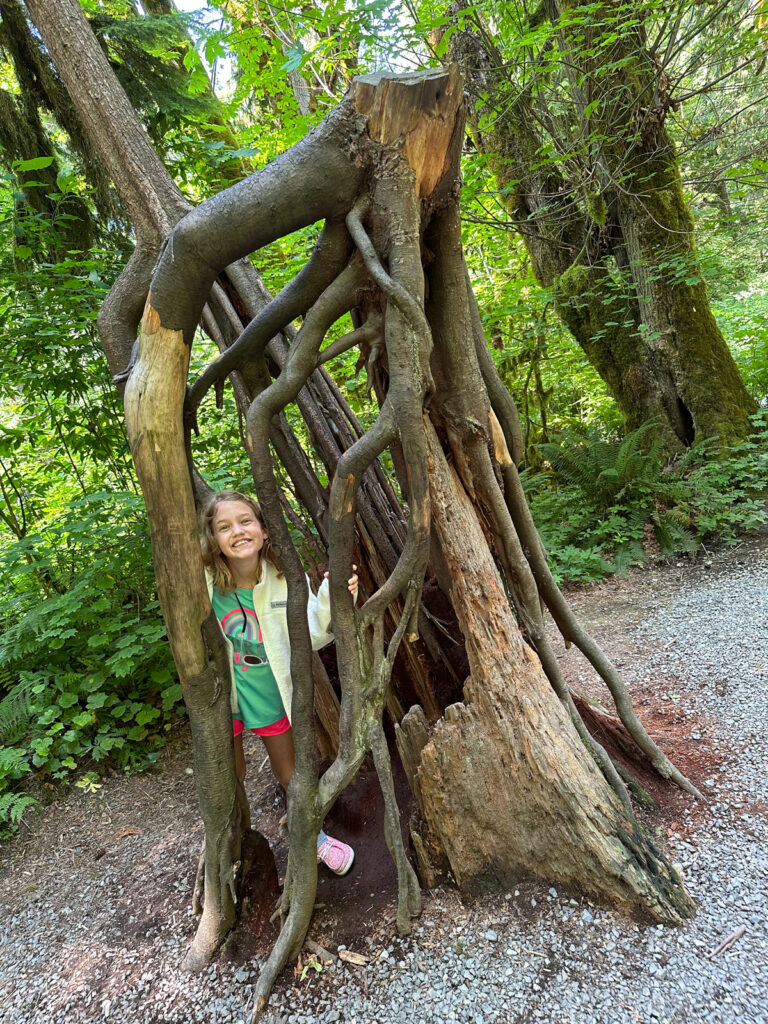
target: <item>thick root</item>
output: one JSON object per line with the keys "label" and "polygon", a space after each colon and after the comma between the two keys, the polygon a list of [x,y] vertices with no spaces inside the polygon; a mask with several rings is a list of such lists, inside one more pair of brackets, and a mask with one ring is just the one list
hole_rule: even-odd
{"label": "thick root", "polygon": [[189,973],[196,974],[205,969],[212,961],[225,938],[232,922],[223,927],[221,916],[204,910],[197,931],[183,961],[183,969]]}
{"label": "thick root", "polygon": [[412,922],[421,912],[421,892],[417,876],[408,860],[402,837],[399,812],[395,792],[388,747],[381,723],[377,721],[371,728],[370,745],[385,804],[385,838],[391,855],[396,865],[398,878],[398,900],[397,923],[398,932],[401,936],[410,935],[413,926]]}

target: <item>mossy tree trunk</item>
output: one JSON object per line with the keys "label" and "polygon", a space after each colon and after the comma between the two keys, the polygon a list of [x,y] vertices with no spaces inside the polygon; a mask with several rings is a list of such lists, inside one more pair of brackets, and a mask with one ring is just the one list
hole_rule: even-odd
{"label": "mossy tree trunk", "polygon": [[[683,443],[716,436],[724,445],[747,435],[750,415],[757,407],[747,392],[711,310],[694,241],[694,225],[683,192],[675,148],[664,121],[675,102],[668,79],[648,49],[640,5],[629,13],[625,0],[607,0],[597,5],[546,0],[545,5],[557,32],[558,39],[577,74],[579,94],[589,97],[592,113],[589,124],[607,197],[607,205],[614,209],[625,263],[637,298],[641,335],[653,374],[668,383],[663,392],[666,416]],[[588,55],[595,46],[602,55],[598,67]],[[589,17],[583,28],[577,21],[589,6]]]}
{"label": "mossy tree trunk", "polygon": [[476,99],[472,119],[477,147],[487,153],[508,209],[524,241],[539,283],[553,289],[558,313],[612,393],[629,429],[655,418],[671,450],[711,436],[726,444],[746,435],[754,407],[712,313],[695,248],[692,220],[684,197],[674,147],[663,124],[669,107],[660,84],[664,78],[649,56],[641,24],[626,27],[627,5],[613,0],[574,14],[579,5],[552,2],[544,4],[568,68],[568,91],[580,122],[589,132],[590,156],[571,154],[571,162],[581,159],[584,179],[595,183],[586,188],[569,170],[569,163],[543,160],[547,136],[558,132],[534,77],[522,91],[513,84],[503,58],[479,16],[468,20],[452,38],[453,54],[467,70],[470,92]]}
{"label": "mossy tree trunk", "polygon": [[[28,205],[37,216],[47,222],[51,234],[42,236],[42,243],[48,246],[48,259],[63,259],[69,250],[87,250],[93,242],[94,232],[93,218],[87,203],[80,196],[60,190],[57,179],[61,169],[56,143],[44,126],[43,119],[52,114],[69,137],[72,149],[93,167],[92,181],[103,209],[109,206],[106,184],[108,180],[80,123],[70,98],[55,74],[40,43],[31,30],[24,6],[17,0],[3,0],[0,4],[0,45],[13,67],[18,88],[0,88],[0,159],[7,170],[12,171]],[[48,157],[49,165],[25,172],[16,168],[16,162]],[[28,239],[18,230],[18,241],[29,241],[32,248],[37,249],[41,243],[39,230]]]}

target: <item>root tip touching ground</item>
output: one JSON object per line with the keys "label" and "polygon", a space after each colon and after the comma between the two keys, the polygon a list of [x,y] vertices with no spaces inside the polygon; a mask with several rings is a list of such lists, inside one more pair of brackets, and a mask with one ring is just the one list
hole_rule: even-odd
{"label": "root tip touching ground", "polygon": [[199,947],[193,941],[186,954],[182,966],[184,971],[190,974],[199,974],[210,964],[213,958],[213,952]]}
{"label": "root tip touching ground", "polygon": [[267,999],[262,996],[257,996],[250,1020],[250,1024],[256,1024],[261,1018],[267,1006]]}

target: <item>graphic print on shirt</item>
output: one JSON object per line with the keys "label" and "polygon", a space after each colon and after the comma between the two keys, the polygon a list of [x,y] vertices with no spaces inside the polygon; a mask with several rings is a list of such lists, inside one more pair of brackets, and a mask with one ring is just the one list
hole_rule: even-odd
{"label": "graphic print on shirt", "polygon": [[[227,613],[221,620],[222,630],[232,644],[234,652],[233,661],[243,672],[247,672],[250,668],[268,663],[264,646],[262,640],[261,628],[255,612],[249,608],[242,609],[238,607]],[[245,623],[243,617],[245,611]]]}

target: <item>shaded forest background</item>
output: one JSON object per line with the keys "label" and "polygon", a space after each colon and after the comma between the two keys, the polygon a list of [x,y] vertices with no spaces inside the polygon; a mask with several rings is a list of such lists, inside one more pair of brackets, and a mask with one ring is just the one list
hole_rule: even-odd
{"label": "shaded forest background", "polygon": [[[456,12],[443,3],[308,4],[300,14],[248,0],[181,14],[169,0],[148,0],[141,5],[83,3],[98,39],[172,176],[192,205],[260,168],[305,135],[339,101],[353,75],[384,67],[403,70],[464,58],[470,108],[463,160],[463,236],[469,267],[494,361],[520,409],[525,486],[557,580],[577,584],[712,543],[730,543],[766,521],[768,358],[768,249],[763,241],[768,163],[767,33],[761,3],[611,4],[615,28],[593,45],[590,5],[564,4],[568,39],[544,15],[556,5],[492,4]],[[0,306],[2,328],[0,454],[0,832],[11,832],[44,787],[61,782],[96,788],[105,768],[143,768],[156,760],[165,737],[184,713],[154,589],[148,528],[122,424],[122,408],[95,331],[98,307],[133,249],[130,224],[20,3],[0,0],[0,86]],[[648,213],[659,230],[643,271],[663,289],[705,291],[750,397],[728,428],[673,438],[658,419],[633,414],[601,375],[599,353],[622,336],[656,342],[651,318],[616,319],[612,311],[632,305],[632,264],[612,237],[612,196],[626,191],[637,120],[621,119],[631,106],[633,116],[664,131],[695,230],[695,249],[681,256],[678,237],[687,232]],[[249,489],[251,478],[230,386],[207,401],[196,450],[199,468],[210,485]],[[301,268],[320,228],[312,227],[259,253],[258,271],[273,294]],[[364,427],[376,416],[364,369],[352,351],[333,362],[333,376]],[[285,479],[292,530],[311,571],[324,555]],[[558,272],[547,273],[540,245],[579,223],[584,242],[565,252]],[[639,52],[652,73],[633,106],[615,102]],[[534,125],[524,165],[509,143],[509,123]],[[656,191],[641,169],[635,192],[649,209]],[[203,365],[216,349],[204,336],[192,359]],[[521,209],[541,181],[536,209]],[[574,53],[586,68],[576,78]]]}

